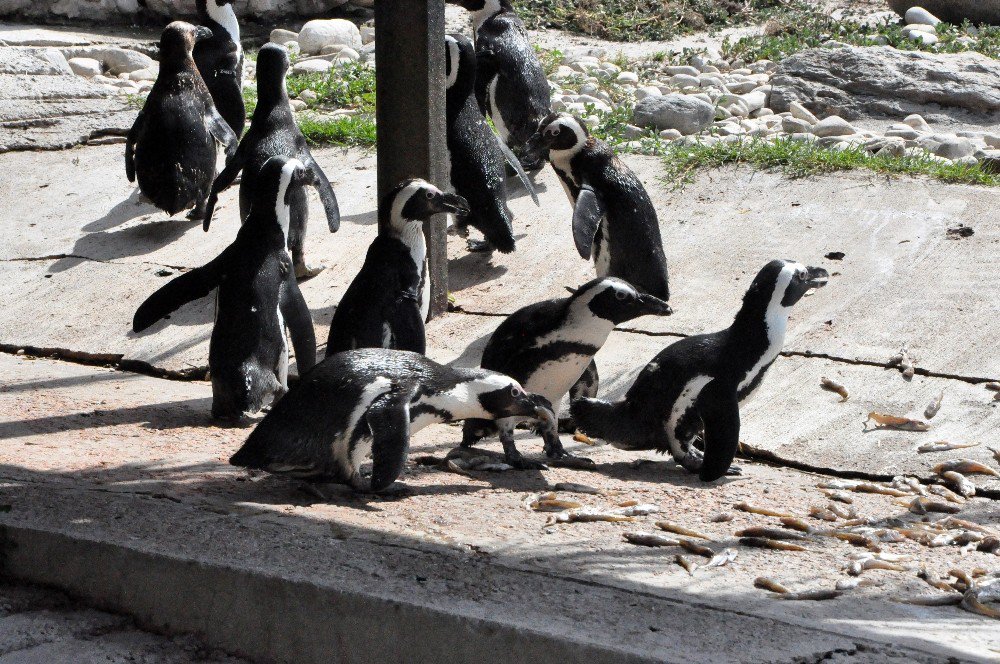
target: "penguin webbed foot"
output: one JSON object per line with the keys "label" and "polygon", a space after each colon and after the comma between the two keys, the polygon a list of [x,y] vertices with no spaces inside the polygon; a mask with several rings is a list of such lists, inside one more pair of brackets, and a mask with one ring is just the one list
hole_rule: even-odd
{"label": "penguin webbed foot", "polygon": [[545,463],[525,458],[521,453],[515,450],[514,454],[509,454],[505,453],[505,463],[517,470],[548,470],[548,467]]}
{"label": "penguin webbed foot", "polygon": [[294,266],[296,281],[304,281],[313,278],[325,270],[325,266],[319,265],[310,265],[303,260],[300,262],[296,262]]}
{"label": "penguin webbed foot", "polygon": [[472,253],[492,253],[496,249],[494,245],[487,240],[483,240],[469,239],[467,242],[468,251]]}
{"label": "penguin webbed foot", "polygon": [[199,201],[196,205],[186,216],[187,219],[193,221],[205,219],[207,205],[206,201]]}
{"label": "penguin webbed foot", "polygon": [[549,460],[549,464],[555,467],[563,467],[583,469],[591,469],[596,468],[596,464],[592,459],[574,455],[565,450],[563,446],[560,438],[556,432],[548,432],[544,430],[540,432],[543,437],[544,443],[544,451]]}

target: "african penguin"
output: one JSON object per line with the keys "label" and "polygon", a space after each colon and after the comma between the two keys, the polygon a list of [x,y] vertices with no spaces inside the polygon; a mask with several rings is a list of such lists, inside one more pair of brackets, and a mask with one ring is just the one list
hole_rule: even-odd
{"label": "african penguin", "polygon": [[[790,310],[809,290],[824,286],[828,278],[826,270],[786,260],[775,260],[767,264],[754,279],[731,326],[719,332],[688,337],[669,346],[657,355],[641,372],[622,400],[614,403],[593,399],[579,399],[571,403],[571,412],[579,428],[593,436],[603,438],[616,447],[629,450],[655,449],[662,453],[669,450],[676,461],[705,481],[713,481],[728,472],[738,446],[740,425],[739,404],[759,386],[765,373],[782,350]],[[703,439],[704,453],[694,446],[699,439]]]}
{"label": "african penguin", "polygon": [[[537,127],[539,121],[551,112],[551,90],[536,52],[530,43],[523,23],[516,13],[510,0],[448,0],[471,11],[476,44],[477,64],[476,95],[484,114],[491,118],[501,138],[516,152],[520,152]],[[530,171],[544,166],[542,159],[524,154],[520,162]]]}
{"label": "african penguin", "polygon": [[127,136],[125,152],[126,173],[130,182],[138,181],[140,191],[158,207],[171,215],[194,206],[188,218],[199,219],[204,216],[206,202],[216,171],[216,142],[223,144],[228,159],[235,152],[238,140],[234,132],[217,111],[210,94],[192,58],[192,49],[197,41],[212,37],[212,30],[177,21],[168,25],[161,35],[159,75]]}
{"label": "african penguin", "polygon": [[213,31],[212,37],[197,43],[193,51],[194,60],[210,92],[220,114],[239,138],[242,134],[246,118],[246,111],[242,92],[243,50],[240,41],[240,28],[231,0],[197,0],[196,5],[199,22]]}
{"label": "african penguin", "polygon": [[[580,379],[616,325],[644,315],[669,315],[672,309],[666,302],[647,294],[641,294],[629,284],[616,278],[599,278],[582,286],[570,297],[539,302],[520,309],[504,320],[491,337],[483,353],[482,368],[501,372],[517,380],[528,390],[546,397],[553,405],[556,416],[561,400]],[[508,464],[521,468],[537,468],[543,465],[525,460],[515,448],[513,434],[518,418],[505,418],[493,422],[470,419],[465,421],[462,446],[471,446],[483,437],[499,432]],[[557,458],[566,455],[555,429],[542,428],[546,455]]]}
{"label": "african penguin", "polygon": [[507,195],[505,183],[505,161],[494,135],[474,98],[476,58],[472,41],[461,35],[447,35],[446,40],[447,105],[447,147],[449,156],[451,185],[454,191],[469,202],[470,215],[456,221],[456,227],[465,235],[470,224],[485,236],[484,242],[468,241],[471,251],[491,251],[495,248],[505,254],[515,250],[511,213],[507,205]]}
{"label": "african penguin", "polygon": [[542,120],[535,135],[530,140],[528,149],[537,152],[543,149],[549,149],[549,159],[574,207],[573,222],[573,237],[581,257],[594,260],[597,276],[614,276],[625,280],[640,290],[669,301],[668,271],[655,209],[645,188],[633,172],[613,152],[607,144],[591,136],[585,126],[578,118],[566,113],[553,113]]}
{"label": "african penguin", "polygon": [[[345,483],[361,491],[383,491],[402,474],[411,435],[431,424],[449,422],[472,417],[484,419],[524,416],[553,421],[550,404],[543,396],[527,393],[517,381],[501,374],[480,369],[461,369],[440,365],[417,353],[386,349],[360,349],[327,357],[290,389],[257,426],[240,450],[229,460],[231,464],[318,481]],[[359,469],[368,455],[374,460],[370,479],[363,478]]]}
{"label": "african penguin", "polygon": [[213,391],[212,414],[220,418],[233,419],[260,411],[269,396],[279,397],[287,391],[288,359],[285,326],[290,332],[301,376],[315,364],[316,344],[311,316],[296,282],[286,247],[290,218],[289,201],[296,191],[311,182],[312,172],[296,159],[273,157],[264,165],[258,178],[251,213],[234,240],[220,255],[205,265],[178,276],[151,295],[137,310],[133,322],[133,331],[141,332],[186,303],[205,296],[218,286],[216,317],[210,343],[209,362]]}
{"label": "african penguin", "polygon": [[[294,119],[286,89],[286,75],[291,61],[285,46],[269,43],[259,50],[257,64],[258,101],[249,129],[240,143],[235,155],[216,179],[212,187],[204,227],[208,229],[218,194],[230,186],[239,172],[243,171],[239,195],[241,220],[246,219],[257,183],[257,175],[265,162],[275,155],[298,159],[312,172],[314,184],[324,208],[330,232],[337,232],[340,224],[340,213],[337,198],[325,174],[313,157],[303,136]],[[304,242],[308,212],[308,200],[304,189],[293,191],[288,245],[292,256],[296,277],[301,279],[314,276],[324,269],[307,265],[304,252]]]}
{"label": "african penguin", "polygon": [[413,179],[402,182],[389,192],[378,207],[380,234],[370,246],[364,264],[339,303],[332,319],[326,352],[327,357],[338,352],[360,348],[387,348],[424,353],[426,344],[424,326],[428,314],[430,298],[423,223],[437,213],[454,213],[462,217],[470,212],[468,203],[458,195],[444,193],[424,180]]}

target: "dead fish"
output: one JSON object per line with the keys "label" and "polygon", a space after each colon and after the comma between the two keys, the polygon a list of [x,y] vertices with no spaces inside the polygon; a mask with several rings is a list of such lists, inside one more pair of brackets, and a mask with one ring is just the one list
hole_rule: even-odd
{"label": "dead fish", "polygon": [[624,539],[630,543],[643,546],[652,547],[670,547],[679,546],[678,540],[654,533],[631,532],[627,532],[623,534]]}
{"label": "dead fish", "polygon": [[962,591],[973,588],[976,585],[974,579],[967,573],[963,570],[959,569],[951,569],[948,573],[950,577],[953,577],[965,587]]}
{"label": "dead fish", "polygon": [[953,486],[960,495],[967,498],[976,495],[976,485],[960,473],[955,471],[948,470],[941,473],[943,479]]}
{"label": "dead fish", "polygon": [[658,521],[654,524],[659,528],[665,531],[685,536],[711,541],[713,538],[694,530],[666,521]]}
{"label": "dead fish", "polygon": [[942,485],[930,485],[927,490],[933,494],[941,497],[952,503],[962,504],[966,502],[965,498],[959,495]]}
{"label": "dead fish", "polygon": [[1000,555],[1000,538],[990,536],[985,538],[977,547],[977,551],[996,554]]}
{"label": "dead fish", "polygon": [[765,508],[754,506],[745,502],[735,503],[734,508],[744,512],[776,517],[793,517],[794,515]]}
{"label": "dead fish", "polygon": [[780,519],[781,524],[786,528],[803,532],[810,533],[814,532],[815,528],[803,519],[796,517],[784,517]]}
{"label": "dead fish", "polygon": [[851,490],[860,483],[858,481],[848,480],[829,480],[818,483],[816,486],[821,489],[838,490]]}
{"label": "dead fish", "polygon": [[1000,477],[1000,472],[997,471],[983,464],[970,459],[953,459],[934,466],[933,471],[940,474],[946,471],[954,471],[965,474],[980,474]]}
{"label": "dead fish", "polygon": [[894,571],[908,571],[907,567],[901,564],[880,560],[873,557],[850,562],[846,569],[847,573],[852,576],[858,576],[864,571],[875,569]]}
{"label": "dead fish", "polygon": [[558,483],[553,487],[557,491],[562,491],[570,493],[577,493],[595,495],[599,495],[603,493],[601,489],[584,484],[574,483],[570,483]]}
{"label": "dead fish", "polygon": [[738,531],[734,534],[740,537],[759,537],[782,540],[809,541],[809,538],[794,532],[773,528],[757,526],[753,526]]}
{"label": "dead fish", "polygon": [[742,537],[738,542],[742,545],[755,548],[759,548],[783,551],[809,551],[804,547],[790,542],[771,539],[763,537]]}
{"label": "dead fish", "polygon": [[942,519],[935,524],[934,527],[956,528],[980,531],[988,535],[993,533],[989,528],[977,523],[952,516],[949,516]]}
{"label": "dead fish", "polygon": [[943,390],[939,395],[930,402],[925,409],[924,414],[925,419],[929,420],[934,418],[939,411],[942,405],[944,394]]}
{"label": "dead fish", "polygon": [[567,455],[557,458],[550,458],[545,461],[546,464],[553,467],[570,468],[574,469],[591,470],[596,468],[596,462],[588,458],[571,455]]}
{"label": "dead fish", "polygon": [[785,594],[780,596],[782,599],[796,601],[822,601],[834,599],[842,595],[842,592],[835,590],[811,590]]}
{"label": "dead fish", "polygon": [[906,562],[912,560],[912,556],[907,554],[895,554],[887,552],[860,552],[849,554],[848,558],[852,560],[860,560],[871,559],[882,560],[888,562]]}
{"label": "dead fish", "polygon": [[961,508],[953,504],[945,502],[934,501],[924,497],[918,497],[908,504],[909,511],[915,514],[922,515],[932,512],[936,512],[954,514],[960,512]]}
{"label": "dead fish", "polygon": [[826,508],[840,518],[847,519],[855,519],[859,517],[856,511],[853,507],[845,509],[831,502]]}
{"label": "dead fish", "polygon": [[776,581],[767,577],[760,576],[755,579],[753,583],[754,587],[780,594],[786,594],[791,592],[788,588]]}
{"label": "dead fish", "polygon": [[652,504],[637,504],[619,508],[612,510],[612,513],[628,517],[645,516],[660,512],[658,505]]}
{"label": "dead fish", "polygon": [[536,511],[545,512],[558,512],[570,509],[574,509],[584,507],[581,503],[574,501],[555,498],[550,499],[543,499],[537,500],[531,503],[531,508]]}
{"label": "dead fish", "polygon": [[858,533],[839,531],[831,531],[829,534],[830,537],[845,541],[855,546],[861,546],[876,551],[881,550],[877,542],[871,538]]}
{"label": "dead fish", "polygon": [[720,523],[732,521],[735,518],[733,514],[726,512],[720,512],[712,516],[709,520],[715,523]]}
{"label": "dead fish", "polygon": [[953,443],[946,441],[936,441],[938,442],[926,443],[917,448],[917,453],[926,453],[946,451],[975,447],[979,445],[979,443],[962,444],[960,443]]}
{"label": "dead fish", "polygon": [[732,562],[738,557],[738,551],[733,548],[727,548],[712,557],[712,559],[706,565],[706,567],[719,567],[728,565],[728,563]]}
{"label": "dead fish", "polygon": [[811,506],[809,509],[810,516],[819,519],[831,522],[834,522],[838,520],[837,515],[829,509],[817,506]]}
{"label": "dead fish", "polygon": [[891,486],[894,488],[911,493],[925,495],[926,491],[924,487],[916,477],[904,476],[897,476],[892,479]]}
{"label": "dead fish", "polygon": [[687,571],[689,575],[693,576],[694,572],[698,567],[698,565],[685,556],[681,554],[675,554],[675,562]]}
{"label": "dead fish", "polygon": [[[994,459],[998,462],[1000,462],[1000,448],[998,448],[988,447],[988,448],[992,453],[994,455]],[[1000,394],[1000,392],[997,393]]]}
{"label": "dead fish", "polygon": [[837,581],[834,589],[842,591],[853,590],[861,585],[861,580],[857,578],[844,578]]}
{"label": "dead fish", "polygon": [[913,431],[920,432],[927,431],[931,428],[928,423],[909,418],[890,415],[873,411],[868,414],[866,422],[873,421],[878,425],[877,428],[892,429],[906,431]]}
{"label": "dead fish", "polygon": [[615,513],[604,512],[584,508],[576,510],[566,511],[558,513],[551,518],[547,525],[562,523],[573,523],[577,522],[581,523],[600,522],[615,522],[634,521],[633,517],[621,514]]}
{"label": "dead fish", "polygon": [[983,385],[988,390],[996,392],[1000,392],[1000,382],[988,382]]}
{"label": "dead fish", "polygon": [[585,434],[579,431],[577,431],[573,436],[574,441],[583,443],[592,446],[594,446],[598,444],[592,439]]}
{"label": "dead fish", "polygon": [[690,540],[682,539],[678,541],[681,547],[691,552],[711,559],[715,557],[715,551],[708,547],[699,544]]}
{"label": "dead fish", "polygon": [[455,460],[446,460],[443,467],[446,471],[466,476],[467,477],[474,477],[471,473],[466,470],[461,466],[457,464]]}
{"label": "dead fish", "polygon": [[849,393],[845,386],[838,382],[826,377],[822,377],[820,383],[822,389],[833,392],[841,396],[841,402],[846,402],[849,398]]}
{"label": "dead fish", "polygon": [[869,493],[900,497],[912,495],[913,491],[905,491],[879,484],[868,482],[860,482],[852,490],[859,493]]}
{"label": "dead fish", "polygon": [[983,602],[980,597],[982,591],[978,589],[971,589],[966,591],[960,603],[960,607],[967,611],[995,619],[1000,619],[1000,609],[988,605]]}
{"label": "dead fish", "polygon": [[908,351],[905,348],[900,351],[899,358],[900,356],[899,367],[905,379],[911,379],[915,373],[915,358],[911,357]]}
{"label": "dead fish", "polygon": [[616,507],[629,507],[634,506],[639,504],[639,501],[634,499],[630,499],[618,503]]}
{"label": "dead fish", "polygon": [[843,491],[822,490],[822,493],[832,500],[846,504],[853,504],[854,500],[849,494]]}
{"label": "dead fish", "polygon": [[902,603],[921,606],[935,607],[957,605],[963,600],[963,595],[956,593],[944,595],[924,595],[905,598],[899,598],[895,601]]}
{"label": "dead fish", "polygon": [[921,568],[917,575],[917,577],[923,580],[936,589],[952,592],[954,589],[938,575],[934,572],[925,568]]}
{"label": "dead fish", "polygon": [[974,531],[964,530],[954,536],[955,544],[964,545],[982,542],[986,537],[983,533]]}
{"label": "dead fish", "polygon": [[508,464],[501,462],[489,462],[476,465],[476,466],[469,469],[484,472],[504,472],[515,469],[514,467]]}

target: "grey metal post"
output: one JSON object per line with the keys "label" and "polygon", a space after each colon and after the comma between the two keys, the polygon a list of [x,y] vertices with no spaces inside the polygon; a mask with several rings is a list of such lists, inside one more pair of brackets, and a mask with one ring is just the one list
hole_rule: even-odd
{"label": "grey metal post", "polygon": [[[445,0],[378,0],[375,4],[376,43],[378,186],[378,200],[405,178],[421,177],[438,186],[444,187],[446,150],[445,145],[445,64],[444,60]],[[431,318],[447,310],[447,255],[446,218],[440,214],[425,226],[431,290]]]}

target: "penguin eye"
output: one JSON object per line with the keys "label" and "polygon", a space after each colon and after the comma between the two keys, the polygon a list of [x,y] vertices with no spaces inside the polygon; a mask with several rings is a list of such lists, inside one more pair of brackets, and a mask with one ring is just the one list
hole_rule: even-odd
{"label": "penguin eye", "polygon": [[428,190],[428,191],[425,192],[425,196],[428,200],[432,200],[435,196],[434,192]]}
{"label": "penguin eye", "polygon": [[628,294],[623,291],[617,290],[615,290],[615,298],[621,301],[625,300],[628,295]]}
{"label": "penguin eye", "polygon": [[511,396],[515,398],[520,398],[524,394],[522,390],[517,387],[511,387]]}
{"label": "penguin eye", "polygon": [[556,126],[551,125],[545,129],[544,132],[545,135],[552,136],[557,135],[561,130],[561,128]]}

